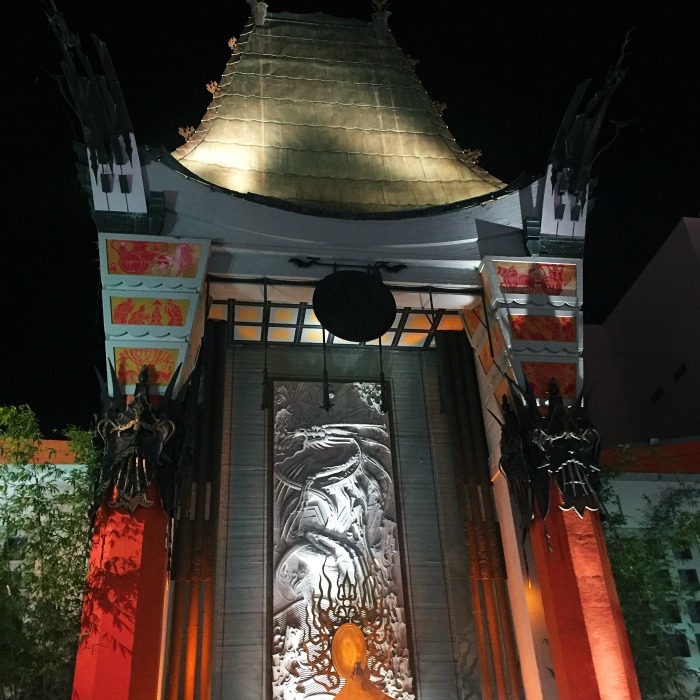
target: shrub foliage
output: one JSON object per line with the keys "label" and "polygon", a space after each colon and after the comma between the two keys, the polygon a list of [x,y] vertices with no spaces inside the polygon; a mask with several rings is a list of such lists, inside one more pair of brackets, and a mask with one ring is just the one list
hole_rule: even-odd
{"label": "shrub foliage", "polygon": [[[698,675],[687,667],[674,642],[679,632],[680,608],[697,593],[684,587],[675,574],[674,553],[682,549],[700,545],[700,488],[688,483],[668,488],[655,503],[648,499],[640,527],[631,528],[622,516],[613,513],[604,522],[608,551],[643,697],[648,700],[689,700],[696,698]],[[605,487],[607,493],[609,507],[611,490]]]}
{"label": "shrub foliage", "polygon": [[28,406],[2,406],[0,410],[0,697],[10,700],[57,700],[70,698],[74,662],[80,628],[81,603],[84,590],[94,477],[99,467],[99,456],[89,432],[73,427],[65,431],[79,466],[69,468],[57,466],[50,461],[39,461],[42,439],[36,417]]}

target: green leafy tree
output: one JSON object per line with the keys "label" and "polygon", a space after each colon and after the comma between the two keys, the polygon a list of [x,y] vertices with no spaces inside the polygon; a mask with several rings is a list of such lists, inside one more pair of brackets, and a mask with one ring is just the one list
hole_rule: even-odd
{"label": "green leafy tree", "polygon": [[[623,516],[613,513],[604,523],[608,551],[643,697],[648,700],[691,700],[698,697],[698,674],[691,670],[679,656],[674,640],[679,631],[673,612],[694,595],[693,591],[685,589],[671,572],[673,568],[673,552],[687,547],[700,545],[700,487],[684,483],[683,487],[670,487],[654,503],[649,498],[640,527],[630,527]],[[603,494],[611,505],[612,488],[609,481],[603,489]],[[622,457],[627,460],[631,456],[629,452]]]}
{"label": "green leafy tree", "polygon": [[94,477],[99,464],[99,457],[89,432],[70,427],[65,433],[79,466],[69,468],[59,467],[48,461],[38,461],[42,440],[36,417],[28,406],[0,407],[0,697],[10,700],[58,700],[70,697],[74,662],[80,628],[81,603],[84,590]]}

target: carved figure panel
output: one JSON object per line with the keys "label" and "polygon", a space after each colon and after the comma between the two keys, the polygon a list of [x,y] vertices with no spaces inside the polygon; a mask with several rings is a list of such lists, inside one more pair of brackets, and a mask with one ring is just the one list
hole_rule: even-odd
{"label": "carved figure panel", "polygon": [[556,342],[576,342],[577,321],[575,317],[564,317],[545,315],[521,314],[510,314],[509,319],[514,338],[518,340],[531,340],[545,342],[551,341]]}
{"label": "carved figure panel", "polygon": [[149,381],[152,386],[167,386],[172,378],[178,359],[178,349],[114,347],[114,363],[118,380],[121,385],[131,385],[136,383],[141,368],[146,364],[149,368],[150,374]]}
{"label": "carved figure panel", "polygon": [[111,320],[113,324],[131,325],[184,326],[188,314],[190,301],[187,299],[127,297],[112,297],[110,301],[111,309]]}
{"label": "carved figure panel", "polygon": [[495,267],[499,282],[501,291],[507,293],[554,296],[567,295],[572,296],[576,294],[577,288],[576,266],[571,264],[543,263],[524,262],[516,261],[501,262],[495,261]]}
{"label": "carved figure panel", "polygon": [[387,420],[380,410],[381,389],[378,383],[344,383],[331,386],[331,409],[325,412],[321,383],[289,381],[274,384],[273,572],[272,697],[276,700],[325,700],[338,697],[414,699],[404,608],[391,451]]}
{"label": "carved figure panel", "polygon": [[533,395],[538,398],[547,398],[549,394],[549,386],[552,378],[556,379],[562,398],[567,399],[572,399],[576,397],[577,365],[573,362],[529,362],[523,361],[521,365]]}
{"label": "carved figure panel", "polygon": [[166,277],[179,277],[190,278],[195,277],[203,246],[197,244],[181,243],[147,240],[116,240],[112,239],[107,242],[107,257],[109,274],[136,275],[144,275]]}

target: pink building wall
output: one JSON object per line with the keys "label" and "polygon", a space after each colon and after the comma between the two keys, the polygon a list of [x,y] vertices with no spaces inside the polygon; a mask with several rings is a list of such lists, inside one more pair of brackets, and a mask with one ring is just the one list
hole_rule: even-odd
{"label": "pink building wall", "polygon": [[601,432],[606,445],[647,442],[652,438],[669,439],[700,434],[700,218],[683,218],[604,323],[600,326],[586,325],[584,339],[585,380],[593,386],[590,408],[594,422]]}

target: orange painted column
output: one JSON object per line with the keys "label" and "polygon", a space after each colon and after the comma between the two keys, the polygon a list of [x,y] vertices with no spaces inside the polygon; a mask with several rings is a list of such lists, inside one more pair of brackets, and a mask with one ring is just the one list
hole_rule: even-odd
{"label": "orange painted column", "polygon": [[534,558],[540,584],[555,678],[560,700],[639,700],[641,696],[620,606],[614,583],[598,513],[588,512],[581,519],[574,510],[562,511],[558,506],[561,501],[558,491],[552,486],[550,511],[546,522],[538,518],[532,524],[531,535]]}
{"label": "orange painted column", "polygon": [[93,536],[85,598],[83,603],[82,636],[77,655],[72,700],[153,700],[158,697],[164,602],[167,582],[167,559],[166,544],[167,518],[160,504],[155,483],[152,483],[147,497],[155,503],[151,508],[138,507],[132,515],[102,504],[97,513]]}

